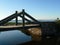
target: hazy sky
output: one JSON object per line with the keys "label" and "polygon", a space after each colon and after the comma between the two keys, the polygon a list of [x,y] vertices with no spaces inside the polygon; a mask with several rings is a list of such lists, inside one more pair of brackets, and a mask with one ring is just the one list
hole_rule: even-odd
{"label": "hazy sky", "polygon": [[60,0],[0,0],[0,20],[14,13],[15,13],[16,9],[18,12],[22,11],[22,9],[25,9],[25,13],[26,12],[32,16],[37,19],[56,19],[58,16],[60,19]]}

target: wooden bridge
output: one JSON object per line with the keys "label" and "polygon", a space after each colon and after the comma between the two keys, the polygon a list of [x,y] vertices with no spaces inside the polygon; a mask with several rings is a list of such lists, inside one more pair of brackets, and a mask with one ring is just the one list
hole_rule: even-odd
{"label": "wooden bridge", "polygon": [[[0,21],[0,31],[4,31],[15,30],[19,30],[23,31],[21,30],[26,30],[26,32],[29,28],[37,28],[35,27],[41,28],[42,34],[45,35],[55,35],[56,33],[55,22],[41,22],[37,21],[37,20],[27,13],[26,13],[24,9],[19,13],[17,11],[13,14],[5,18]],[[7,25],[5,24],[13,19],[15,18],[16,20],[15,24],[16,23],[15,25]],[[22,18],[22,25],[20,25],[18,21],[18,17]],[[29,23],[27,26],[26,22],[26,20],[28,24]],[[31,19],[28,19],[29,17]],[[28,18],[26,18],[27,16]],[[25,32],[25,31],[24,31],[24,32]]]}
{"label": "wooden bridge", "polygon": [[[38,21],[30,15],[26,13],[24,9],[19,14],[17,11],[13,14],[5,18],[0,21],[0,31],[7,31],[7,30],[16,30],[16,29],[22,29],[25,30],[25,29],[34,28],[34,27],[40,27],[40,22]],[[13,26],[9,26],[7,25],[7,26],[5,25],[7,22],[11,21],[12,19],[14,19],[14,18],[16,19],[16,25]],[[22,18],[22,25],[18,25],[18,17],[21,17]],[[28,25],[25,25],[25,21],[27,21],[29,23]],[[31,19],[31,20],[27,19],[25,16],[26,16]],[[32,20],[32,21],[31,21]]]}

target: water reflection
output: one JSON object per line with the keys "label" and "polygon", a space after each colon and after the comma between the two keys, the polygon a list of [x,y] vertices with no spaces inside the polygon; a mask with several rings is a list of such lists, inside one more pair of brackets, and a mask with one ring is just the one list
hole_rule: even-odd
{"label": "water reflection", "polygon": [[[21,32],[22,31],[15,30],[13,31],[9,31],[1,32],[0,35],[0,45],[18,45],[16,44],[23,45],[60,45],[60,37],[53,37],[55,36],[51,37],[42,37],[40,41],[33,41],[33,37],[32,39],[31,36],[28,36]],[[36,35],[33,35],[35,39],[37,39],[38,39]],[[40,39],[40,38],[39,37],[39,39]],[[35,38],[35,37],[36,37],[36,38]]]}
{"label": "water reflection", "polygon": [[26,35],[20,31],[16,30],[12,31],[8,31],[2,32],[0,34],[0,45],[14,45],[26,42],[31,40],[31,37]]}

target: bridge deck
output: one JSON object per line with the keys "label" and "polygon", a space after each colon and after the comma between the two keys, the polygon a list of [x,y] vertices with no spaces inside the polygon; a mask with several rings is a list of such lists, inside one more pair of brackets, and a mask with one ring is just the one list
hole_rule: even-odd
{"label": "bridge deck", "polygon": [[[0,28],[13,28],[20,27],[24,27],[21,25],[12,25],[10,26],[0,26]],[[24,25],[26,26],[30,26],[28,27],[33,26],[37,26],[39,24],[33,24],[29,25]]]}
{"label": "bridge deck", "polygon": [[[21,25],[15,25],[11,26],[0,26],[0,31],[12,30],[21,29],[23,29],[23,26]],[[37,27],[39,27],[39,25],[37,24],[31,24],[29,25],[25,25],[25,29]]]}

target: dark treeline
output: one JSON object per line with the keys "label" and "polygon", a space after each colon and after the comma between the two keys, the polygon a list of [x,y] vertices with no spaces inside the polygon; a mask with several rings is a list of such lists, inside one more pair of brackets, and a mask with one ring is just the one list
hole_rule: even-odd
{"label": "dark treeline", "polygon": [[58,35],[60,34],[60,20],[57,20],[55,24],[56,24],[56,27]]}

